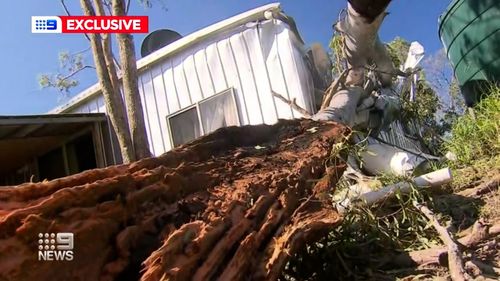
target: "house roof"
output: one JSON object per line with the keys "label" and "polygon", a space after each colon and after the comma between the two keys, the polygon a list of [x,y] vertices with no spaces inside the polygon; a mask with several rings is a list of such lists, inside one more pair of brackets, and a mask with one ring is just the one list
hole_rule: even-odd
{"label": "house roof", "polygon": [[41,155],[59,146],[73,136],[91,126],[96,122],[102,122],[107,120],[105,115],[101,113],[94,113],[90,114],[64,114],[13,116],[0,116],[0,153],[1,157],[0,166],[0,174],[8,172],[13,168],[17,168],[21,165],[37,156]]}
{"label": "house roof", "polygon": [[[151,66],[165,58],[181,51],[213,35],[222,33],[249,22],[264,20],[269,18],[269,11],[271,15],[281,20],[292,20],[281,14],[280,3],[272,3],[240,14],[224,20],[204,28],[188,35],[162,48],[137,61],[137,66],[139,74],[143,70]],[[51,110],[48,114],[54,114],[67,112],[89,98],[100,93],[100,84],[96,83],[71,99],[66,103]],[[301,40],[296,29],[295,24],[291,21],[292,28],[297,35],[300,41]]]}

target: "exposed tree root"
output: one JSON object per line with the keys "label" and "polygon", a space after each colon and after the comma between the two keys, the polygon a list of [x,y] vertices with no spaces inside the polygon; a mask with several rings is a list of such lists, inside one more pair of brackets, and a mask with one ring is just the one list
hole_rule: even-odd
{"label": "exposed tree root", "polygon": [[[292,254],[339,224],[341,218],[322,194],[334,187],[344,167],[340,159],[332,159],[332,145],[344,141],[347,128],[334,123],[319,123],[307,120],[283,121],[271,126],[254,126],[226,128],[156,158],[145,159],[131,164],[90,171],[49,182],[28,184],[0,189],[0,280],[236,280],[244,279],[275,280]],[[73,261],[38,261],[38,234],[71,231],[75,236]],[[329,167],[329,173],[325,173],[325,163],[341,163],[336,167]]]}

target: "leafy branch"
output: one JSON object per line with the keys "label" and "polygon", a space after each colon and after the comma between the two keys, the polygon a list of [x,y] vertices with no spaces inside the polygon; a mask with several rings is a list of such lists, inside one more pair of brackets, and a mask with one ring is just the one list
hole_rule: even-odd
{"label": "leafy branch", "polygon": [[70,89],[79,85],[79,81],[73,78],[75,75],[86,69],[94,69],[96,68],[90,65],[85,65],[83,61],[83,53],[89,51],[89,48],[85,49],[85,50],[72,54],[68,52],[63,52],[59,53],[59,60],[61,72],[57,73],[46,73],[39,75],[38,79],[39,85],[43,88],[55,88],[61,93],[66,95],[69,93]]}

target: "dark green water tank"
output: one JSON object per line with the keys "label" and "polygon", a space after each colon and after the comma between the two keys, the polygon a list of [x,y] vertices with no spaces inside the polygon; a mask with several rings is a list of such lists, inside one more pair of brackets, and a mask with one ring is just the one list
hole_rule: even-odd
{"label": "dark green water tank", "polygon": [[449,59],[454,69],[455,75],[459,83],[466,102],[469,106],[474,105],[480,98],[482,94],[484,86],[488,84],[488,81],[498,83],[500,80],[500,0],[455,0],[450,4],[448,8],[441,16],[439,20],[439,36],[446,50]]}

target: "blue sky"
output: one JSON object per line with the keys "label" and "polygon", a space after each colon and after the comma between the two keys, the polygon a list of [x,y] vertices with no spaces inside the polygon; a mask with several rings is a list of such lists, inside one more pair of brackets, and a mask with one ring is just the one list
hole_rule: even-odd
{"label": "blue sky", "polygon": [[[43,1],[35,0],[18,0],[3,4],[0,14],[4,24],[0,25],[0,33],[3,37],[0,44],[2,66],[0,70],[0,115],[31,114],[45,113],[65,101],[55,89],[40,89],[37,80],[38,74],[58,71],[58,53],[62,51],[77,52],[87,48],[89,42],[80,34],[31,34],[31,16],[64,15],[60,2],[56,0]],[[146,9],[139,4],[137,0],[132,0],[131,15],[148,15],[150,23],[149,31],[167,27],[185,35],[211,24],[250,9],[276,1],[260,0],[161,0],[168,10],[163,9],[157,0],[153,0],[154,8]],[[425,47],[428,54],[434,53],[442,47],[437,34],[437,20],[451,0],[394,0],[389,7],[390,14],[384,22],[380,34],[383,41],[390,41],[396,36],[400,36],[410,41],[420,41]],[[299,30],[306,43],[320,42],[326,47],[332,34],[332,25],[336,20],[341,9],[345,7],[347,1],[339,0],[282,0],[282,7],[286,13],[295,19]],[[80,85],[72,90],[71,95],[75,95],[80,91],[94,84],[96,79],[92,69],[79,75]],[[81,14],[78,0],[66,0],[68,6],[73,15]],[[139,47],[145,35],[135,35],[136,47]],[[88,64],[92,63],[91,53],[87,53],[84,58]]]}

